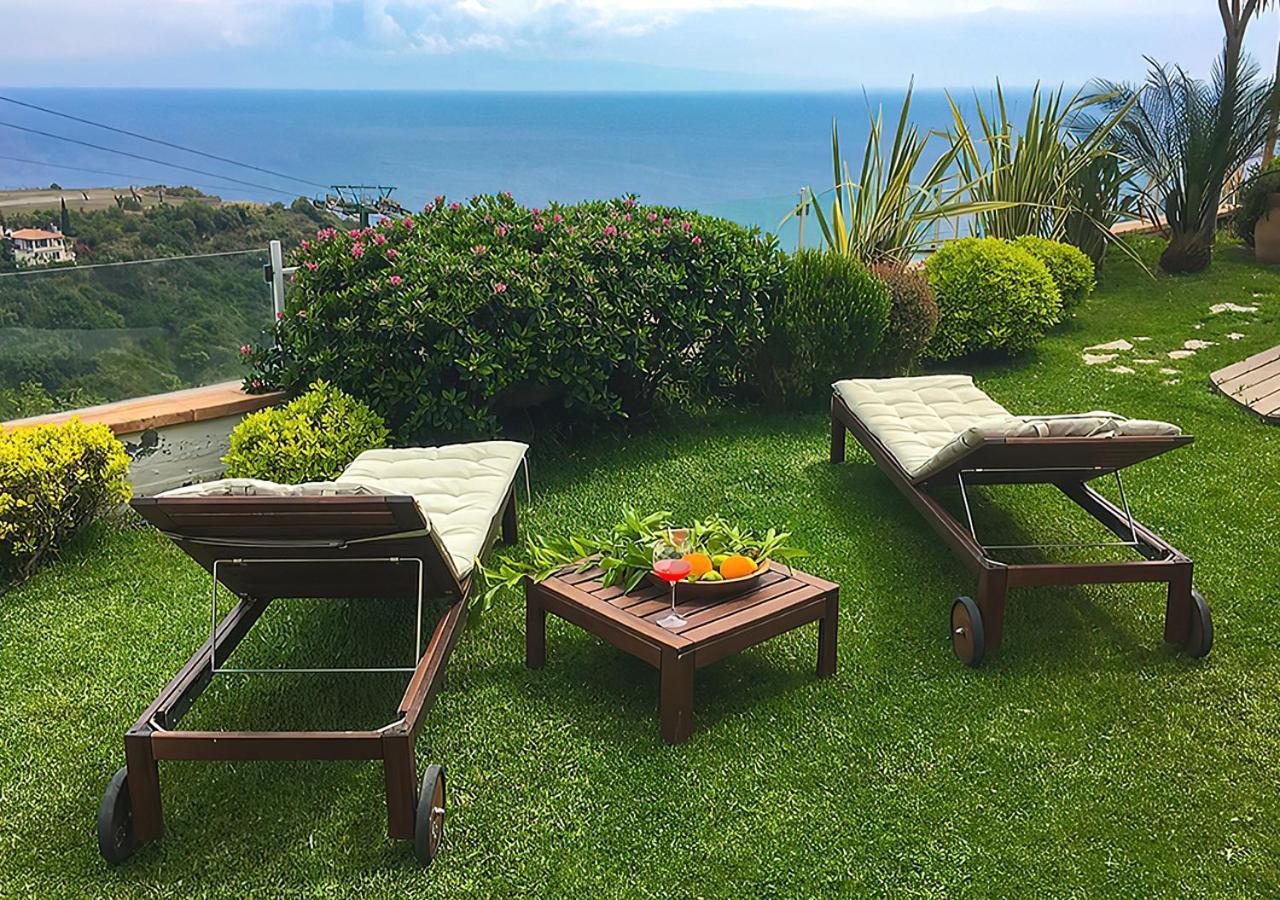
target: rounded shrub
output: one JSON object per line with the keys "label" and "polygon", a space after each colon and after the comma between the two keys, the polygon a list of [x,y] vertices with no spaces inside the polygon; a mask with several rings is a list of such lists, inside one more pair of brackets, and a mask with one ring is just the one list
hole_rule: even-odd
{"label": "rounded shrub", "polygon": [[1013,243],[1029,252],[1044,264],[1059,291],[1064,311],[1070,311],[1091,294],[1096,284],[1096,275],[1093,261],[1075,245],[1031,235],[1024,235],[1015,239]]}
{"label": "rounded shrub", "polygon": [[333,480],[363,451],[387,446],[389,434],[383,419],[367,405],[324,381],[315,381],[305,393],[286,404],[257,411],[246,416],[231,433],[229,452],[222,460],[228,477],[260,479],[286,483]]}
{"label": "rounded shrub", "polygon": [[933,338],[939,324],[939,311],[937,301],[924,274],[920,269],[897,266],[879,265],[872,267],[872,272],[889,288],[890,308],[887,330],[876,356],[878,371],[899,374],[909,371]]}
{"label": "rounded shrub", "polygon": [[1268,212],[1268,198],[1271,193],[1280,192],[1280,157],[1275,157],[1266,168],[1255,166],[1241,186],[1237,196],[1237,202],[1232,221],[1232,231],[1250,247],[1254,247],[1254,233],[1257,222]]}
{"label": "rounded shrub", "polygon": [[1045,265],[1028,251],[1012,243],[996,238],[965,238],[946,243],[928,258],[924,269],[939,306],[939,326],[925,353],[935,360],[947,360],[983,351],[1018,353],[1030,349],[1061,319],[1062,300]]}
{"label": "rounded shrub", "polygon": [[250,354],[250,389],[278,384],[289,389],[322,377],[368,401],[404,442],[462,434],[493,434],[503,416],[532,414],[559,424],[608,422],[649,411],[664,396],[713,400],[740,386],[764,330],[763,302],[781,289],[785,257],[772,240],[729,221],[668,207],[641,206],[631,197],[530,210],[504,194],[451,203],[440,197],[419,214],[381,220],[376,227],[341,232],[326,228],[297,252],[296,287],[270,341]]}
{"label": "rounded shrub", "polygon": [[833,381],[868,371],[888,324],[890,309],[889,290],[854,257],[814,250],[799,250],[788,259],[784,289],[766,309],[766,338],[757,357],[758,385],[768,401],[782,404],[809,399],[819,392],[828,390]]}
{"label": "rounded shrub", "polygon": [[92,519],[113,506],[128,500],[131,492],[127,482],[128,458],[123,446],[105,425],[83,423],[76,417],[64,424],[0,430],[0,587],[26,577]]}

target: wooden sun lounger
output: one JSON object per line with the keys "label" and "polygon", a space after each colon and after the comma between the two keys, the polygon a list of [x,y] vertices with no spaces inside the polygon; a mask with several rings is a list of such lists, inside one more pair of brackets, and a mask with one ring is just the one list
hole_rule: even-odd
{"label": "wooden sun lounger", "polygon": [[[979,666],[986,651],[1002,645],[1006,591],[1017,587],[1106,583],[1163,582],[1168,584],[1164,632],[1165,641],[1184,647],[1191,657],[1206,656],[1212,645],[1212,626],[1207,603],[1192,587],[1192,561],[1132,516],[1121,493],[1122,505],[1115,504],[1093,489],[1087,482],[1192,442],[1188,435],[1154,435],[1098,437],[1006,437],[982,439],[965,454],[919,480],[915,481],[838,393],[832,397],[831,461],[836,464],[845,460],[846,431],[854,435],[880,467],[958,557],[979,575],[976,597],[959,596],[951,607],[951,640],[957,656],[968,665]],[[965,485],[1043,483],[1053,485],[1144,558],[1127,561],[1013,564],[992,558],[989,548],[978,541],[969,510]],[[960,522],[929,491],[940,486],[960,486],[969,522]]]}
{"label": "wooden sun lounger", "polygon": [[[464,625],[471,577],[458,578],[443,546],[411,496],[350,495],[305,497],[156,497],[135,499],[131,505],[212,575],[214,601],[211,634],[125,734],[126,766],[117,771],[103,799],[98,821],[99,847],[108,861],[120,863],[145,843],[161,838],[164,829],[157,762],[168,760],[381,760],[384,771],[389,835],[413,842],[417,858],[429,865],[440,843],[444,813],[444,771],[429,765],[418,787],[414,748],[428,706],[441,685],[445,666]],[[274,599],[289,598],[418,598],[418,655],[406,688],[390,723],[373,731],[185,731],[178,728],[181,718],[219,671],[264,671],[226,668],[222,665]],[[486,548],[499,536],[511,543],[517,536],[515,487],[511,488],[488,533]],[[423,649],[421,642],[423,597],[445,595],[450,603]],[[218,622],[216,601],[219,586],[237,595],[238,603]],[[290,672],[361,670],[283,670]]]}

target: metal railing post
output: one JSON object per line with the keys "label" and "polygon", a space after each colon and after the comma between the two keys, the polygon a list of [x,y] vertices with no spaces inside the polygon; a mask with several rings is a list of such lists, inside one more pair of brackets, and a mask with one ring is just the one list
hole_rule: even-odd
{"label": "metal railing post", "polygon": [[272,239],[269,243],[269,255],[271,270],[271,285],[274,317],[278,319],[283,315],[285,307],[283,254],[281,241]]}

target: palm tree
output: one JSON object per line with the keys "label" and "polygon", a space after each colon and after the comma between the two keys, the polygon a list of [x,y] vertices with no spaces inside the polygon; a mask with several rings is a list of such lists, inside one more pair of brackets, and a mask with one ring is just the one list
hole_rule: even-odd
{"label": "palm tree", "polygon": [[1237,60],[1233,86],[1228,83],[1226,52],[1215,66],[1210,83],[1192,77],[1179,67],[1162,66],[1151,59],[1147,82],[1141,87],[1100,82],[1096,85],[1105,108],[1128,102],[1132,107],[1112,134],[1123,155],[1141,167],[1149,180],[1141,195],[1152,219],[1162,219],[1170,241],[1160,259],[1161,268],[1169,272],[1197,272],[1207,267],[1211,260],[1224,181],[1259,150],[1265,138],[1268,115],[1273,104],[1273,84],[1259,79],[1257,66],[1248,60]]}

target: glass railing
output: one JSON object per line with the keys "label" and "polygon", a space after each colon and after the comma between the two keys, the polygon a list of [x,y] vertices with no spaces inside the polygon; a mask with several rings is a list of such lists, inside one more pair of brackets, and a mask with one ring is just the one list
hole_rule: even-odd
{"label": "glass railing", "polygon": [[0,272],[0,421],[209,384],[241,377],[240,347],[257,338],[273,319],[271,291],[262,274],[269,256],[266,249],[192,258],[101,264],[82,259],[77,266]]}

